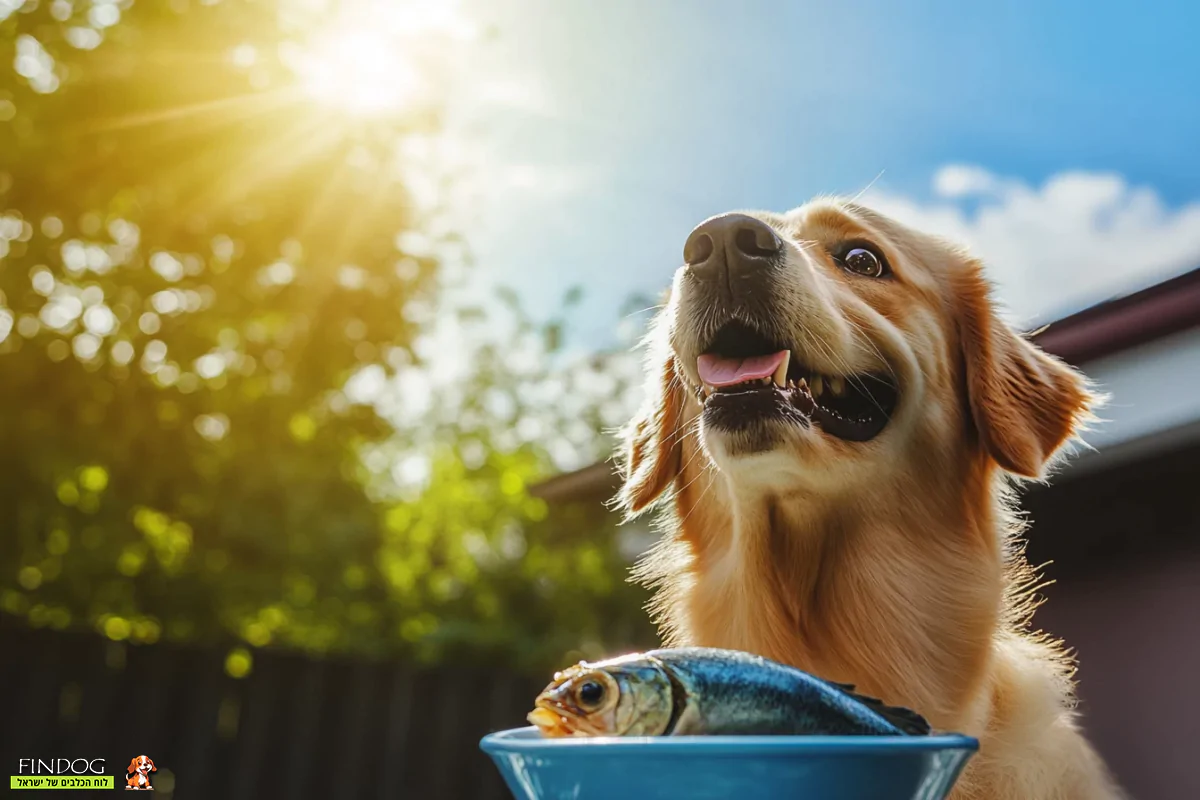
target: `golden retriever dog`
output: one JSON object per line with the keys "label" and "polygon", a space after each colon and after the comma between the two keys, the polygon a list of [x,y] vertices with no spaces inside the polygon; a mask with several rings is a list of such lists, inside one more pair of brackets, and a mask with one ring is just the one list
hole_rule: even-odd
{"label": "golden retriever dog", "polygon": [[753,652],[922,712],[937,729],[976,735],[982,745],[955,789],[955,800],[1098,800],[1123,796],[1077,726],[1073,706],[1073,663],[1060,643],[1030,629],[1039,578],[1026,562],[1010,489],[1018,479],[1042,479],[1055,454],[1086,424],[1097,399],[1082,376],[1017,334],[998,316],[981,264],[964,251],[850,201],[818,200],[785,214],[755,212],[715,216],[692,231],[665,305],[648,335],[649,379],[646,403],[623,434],[621,507],[633,517],[662,499],[668,530],[634,574],[659,589],[653,606],[668,644],[725,647]]}

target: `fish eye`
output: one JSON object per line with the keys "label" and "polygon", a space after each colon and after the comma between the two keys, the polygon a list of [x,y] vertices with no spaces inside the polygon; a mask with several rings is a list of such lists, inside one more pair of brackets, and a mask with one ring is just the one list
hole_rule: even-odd
{"label": "fish eye", "polygon": [[605,694],[605,689],[601,684],[594,681],[586,681],[578,688],[577,695],[578,700],[582,705],[590,707],[596,707],[603,701]]}

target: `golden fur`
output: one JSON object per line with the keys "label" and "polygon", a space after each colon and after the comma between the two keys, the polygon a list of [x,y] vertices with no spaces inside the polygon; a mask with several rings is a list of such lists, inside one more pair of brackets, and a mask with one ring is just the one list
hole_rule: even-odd
{"label": "golden fur", "polygon": [[[681,268],[649,337],[649,392],[644,407],[624,432],[622,508],[631,516],[664,499],[664,538],[636,570],[639,578],[659,588],[653,607],[668,642],[748,650],[923,712],[937,729],[977,735],[982,747],[955,789],[954,800],[1101,800],[1122,795],[1078,729],[1073,710],[1073,662],[1060,643],[1029,630],[1038,578],[1025,561],[1010,492],[1012,478],[1041,479],[1052,458],[1085,421],[1096,401],[1082,376],[1013,332],[996,313],[981,265],[964,252],[849,201],[819,200],[783,215],[753,212],[788,241],[785,276],[775,288],[772,325],[787,332],[809,366],[830,375],[887,369],[900,387],[900,402],[884,432],[868,443],[845,442],[809,428],[780,429],[772,448],[740,448],[736,435],[704,428],[694,387],[705,313]],[[867,239],[885,253],[895,275],[883,281],[847,274],[828,253],[837,243]]]}

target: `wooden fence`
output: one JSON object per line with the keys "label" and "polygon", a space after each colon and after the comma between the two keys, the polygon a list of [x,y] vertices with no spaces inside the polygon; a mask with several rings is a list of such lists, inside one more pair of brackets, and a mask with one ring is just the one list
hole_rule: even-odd
{"label": "wooden fence", "polygon": [[7,619],[0,622],[0,766],[16,776],[20,758],[106,758],[107,774],[116,774],[119,787],[130,759],[143,753],[155,760],[154,784],[160,798],[194,799],[383,800],[461,798],[500,800],[509,796],[490,761],[477,749],[480,737],[490,731],[519,725],[545,679],[479,668],[414,669],[402,664],[310,659],[290,654],[258,653],[251,675],[236,681],[223,672],[223,653],[168,645],[124,646],[94,636],[28,629]]}

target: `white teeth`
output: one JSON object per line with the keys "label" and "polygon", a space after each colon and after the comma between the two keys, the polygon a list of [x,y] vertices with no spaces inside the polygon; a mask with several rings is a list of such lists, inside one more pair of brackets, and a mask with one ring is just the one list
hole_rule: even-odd
{"label": "white teeth", "polygon": [[705,396],[708,397],[714,393],[715,389],[711,386],[707,384],[704,384],[703,389]]}
{"label": "white teeth", "polygon": [[845,378],[839,376],[829,378],[830,388],[834,395],[843,395],[846,388]]}
{"label": "white teeth", "polygon": [[797,388],[805,392],[810,392],[809,387],[807,381],[804,377],[801,377],[796,385],[797,385]]}
{"label": "white teeth", "polygon": [[786,385],[786,378],[790,362],[791,353],[789,349],[785,354],[779,366],[773,375],[772,378],[776,386],[782,387]]}
{"label": "white teeth", "polygon": [[819,396],[823,391],[823,377],[818,375],[812,377],[810,384],[813,396]]}

